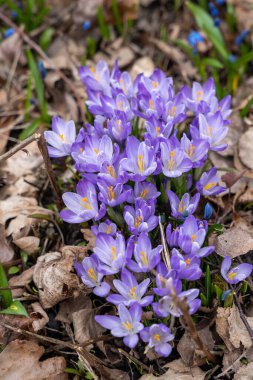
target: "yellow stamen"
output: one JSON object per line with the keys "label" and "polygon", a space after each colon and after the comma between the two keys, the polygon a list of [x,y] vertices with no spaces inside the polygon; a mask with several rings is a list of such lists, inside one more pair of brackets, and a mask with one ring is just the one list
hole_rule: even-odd
{"label": "yellow stamen", "polygon": [[157,88],[158,86],[158,82],[156,81],[152,81],[152,83],[153,87]]}
{"label": "yellow stamen", "polygon": [[116,247],[114,246],[111,247],[111,252],[112,260],[114,261],[117,257]]}
{"label": "yellow stamen", "polygon": [[195,149],[195,145],[194,147],[191,143],[189,149],[187,147],[186,152],[189,156],[190,157],[192,157],[193,153]]}
{"label": "yellow stamen", "polygon": [[192,242],[195,241],[196,237],[196,234],[194,234],[191,236],[191,240]]}
{"label": "yellow stamen", "polygon": [[138,167],[140,171],[140,172],[144,172],[144,167],[145,169],[144,164],[143,156],[140,154],[138,154]]}
{"label": "yellow stamen", "polygon": [[213,127],[212,126],[208,126],[207,134],[209,137],[213,137],[212,136]]}
{"label": "yellow stamen", "polygon": [[148,190],[146,188],[140,193],[140,197],[145,198],[148,193]]}
{"label": "yellow stamen", "polygon": [[155,334],[154,337],[155,340],[160,341],[161,339],[160,335],[159,334]]}
{"label": "yellow stamen", "polygon": [[122,324],[127,330],[131,330],[132,329],[132,325],[128,320],[127,322],[123,322]]}
{"label": "yellow stamen", "polygon": [[217,183],[212,182],[208,183],[208,184],[204,186],[204,190],[208,190],[217,185],[215,184]]}
{"label": "yellow stamen", "polygon": [[137,216],[135,219],[135,222],[134,225],[136,229],[142,222],[142,217],[141,216]]}
{"label": "yellow stamen", "polygon": [[129,294],[132,299],[136,299],[136,287],[132,287],[129,292]]}
{"label": "yellow stamen", "polygon": [[197,90],[197,100],[199,101],[203,100],[203,95],[204,95],[203,91],[199,90],[198,92]]}
{"label": "yellow stamen", "polygon": [[121,132],[122,128],[122,124],[120,119],[116,120],[117,127],[119,132]]}
{"label": "yellow stamen", "polygon": [[94,151],[97,156],[99,152],[99,150],[97,148],[93,148],[93,152]]}
{"label": "yellow stamen", "polygon": [[119,100],[121,101],[118,101],[117,103],[119,110],[123,110],[123,101]]}
{"label": "yellow stamen", "polygon": [[108,165],[107,167],[107,171],[115,180],[116,178],[116,173],[114,167],[112,165]]}
{"label": "yellow stamen", "polygon": [[169,116],[174,117],[175,115],[175,113],[177,108],[178,107],[174,106],[169,110]]}
{"label": "yellow stamen", "polygon": [[146,252],[142,251],[140,253],[140,258],[143,265],[147,266],[149,264],[148,259]]}
{"label": "yellow stamen", "polygon": [[82,199],[83,205],[81,205],[85,208],[83,209],[90,210],[92,209],[92,206],[90,204],[90,202],[89,202],[87,197],[83,197]]}
{"label": "yellow stamen", "polygon": [[191,259],[189,258],[185,260],[186,267],[187,266],[189,266],[191,262]]}
{"label": "yellow stamen", "polygon": [[95,281],[97,280],[97,275],[94,270],[93,268],[89,268],[87,272],[90,278]]}
{"label": "yellow stamen", "polygon": [[160,130],[161,128],[160,127],[156,127],[156,135],[158,136],[160,134]]}
{"label": "yellow stamen", "polygon": [[150,99],[149,102],[149,106],[153,111],[154,109],[154,103],[152,99]]}
{"label": "yellow stamen", "polygon": [[79,150],[81,152],[81,154],[84,150],[81,146]]}
{"label": "yellow stamen", "polygon": [[65,138],[64,134],[60,133],[62,134],[59,134],[60,139],[61,139],[63,142]]}
{"label": "yellow stamen", "polygon": [[95,68],[94,67],[90,67],[89,69],[91,73],[95,73]]}
{"label": "yellow stamen", "polygon": [[106,230],[106,233],[109,234],[111,233],[111,226],[109,225]]}
{"label": "yellow stamen", "polygon": [[170,159],[169,159],[167,164],[167,168],[171,170],[172,169],[175,167],[175,160],[174,162],[175,151],[172,150],[170,153]]}
{"label": "yellow stamen", "polygon": [[183,213],[186,208],[186,206],[182,201],[182,199],[179,204],[178,211],[179,213]]}
{"label": "yellow stamen", "polygon": [[231,280],[235,279],[233,278],[238,274],[235,272],[231,272],[228,274],[228,278]]}
{"label": "yellow stamen", "polygon": [[115,199],[115,194],[113,190],[113,186],[109,186],[108,189],[108,197],[111,202],[113,199]]}

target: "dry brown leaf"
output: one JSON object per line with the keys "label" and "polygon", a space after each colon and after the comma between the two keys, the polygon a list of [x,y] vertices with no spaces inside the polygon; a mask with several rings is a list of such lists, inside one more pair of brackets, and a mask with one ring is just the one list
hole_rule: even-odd
{"label": "dry brown leaf", "polygon": [[33,236],[27,236],[15,240],[12,242],[20,248],[20,249],[25,251],[29,254],[33,254],[37,252],[39,247],[40,241],[41,240],[37,237]]}
{"label": "dry brown leaf", "polygon": [[253,144],[253,128],[249,128],[241,137],[239,141],[239,157],[242,162],[247,168],[252,169],[253,169],[253,148],[252,150]]}
{"label": "dry brown leaf", "polygon": [[[242,344],[246,348],[252,347],[252,342],[249,334],[244,324],[241,319],[238,309],[234,304],[233,307],[224,309],[222,308],[218,308],[217,313],[216,324],[216,328],[217,332],[224,342],[229,350],[229,351],[233,351],[234,348],[240,348]],[[253,317],[246,317],[251,328],[253,328]]]}
{"label": "dry brown leaf", "polygon": [[24,286],[29,284],[32,280],[34,268],[34,266],[30,268],[24,271],[19,275],[11,277],[11,278],[9,281],[9,285],[12,286],[16,286],[20,285],[22,287],[19,289],[12,289],[12,294],[13,298],[21,297],[24,291]]}
{"label": "dry brown leaf", "polygon": [[68,380],[68,375],[64,371],[66,367],[66,362],[64,357],[55,357],[47,359],[43,361],[39,361],[45,350],[35,342],[23,340],[15,340],[8,344],[6,348],[0,353],[0,368],[1,378],[5,380],[56,380],[54,379]]}
{"label": "dry brown leaf", "polygon": [[4,235],[4,227],[1,223],[0,225],[0,261],[1,263],[11,261],[13,258],[15,253],[9,245]]}
{"label": "dry brown leaf", "polygon": [[241,118],[238,112],[234,112],[230,117],[231,123],[229,126],[228,133],[224,139],[223,138],[223,143],[227,144],[227,148],[223,151],[218,152],[219,155],[224,156],[233,156],[238,142],[243,132],[243,123]]}
{"label": "dry brown leaf", "polygon": [[6,236],[12,235],[13,239],[15,240],[27,235],[29,232],[32,224],[40,223],[40,219],[34,219],[29,217],[29,215],[34,214],[41,214],[52,215],[53,212],[38,206],[36,199],[32,198],[17,196],[12,196],[0,202],[0,223],[4,225],[7,221],[11,220],[6,230]]}
{"label": "dry brown leaf", "polygon": [[19,328],[26,330],[31,330],[33,321],[37,318],[31,316],[28,318],[21,316],[16,315],[0,314],[0,344],[2,345],[6,345],[11,342],[10,341],[21,338],[24,336],[16,331],[12,331],[4,326],[3,324],[11,325],[12,326],[18,329]]}
{"label": "dry brown leaf", "polygon": [[235,374],[233,380],[252,380],[253,378],[253,362],[250,362],[252,363],[248,363],[245,367],[245,365],[240,368],[239,369]]}
{"label": "dry brown leaf", "polygon": [[215,249],[218,255],[225,256],[229,256],[232,258],[243,255],[247,253],[253,249],[253,239],[251,235],[247,230],[235,226],[225,231],[224,234],[218,236],[216,239]]}
{"label": "dry brown leaf", "polygon": [[[189,334],[186,331],[178,343],[177,350],[180,355],[182,360],[186,365],[190,366],[197,366],[201,365],[206,361],[205,356],[203,352],[199,350],[196,344]],[[203,342],[206,344],[209,350],[213,350],[214,345],[214,341],[212,335],[208,326],[200,330],[198,330],[198,334]]]}
{"label": "dry brown leaf", "polygon": [[135,61],[130,71],[130,75],[134,80],[137,76],[138,75],[142,73],[147,76],[150,76],[153,72],[155,68],[154,62],[152,61],[150,57],[146,56],[147,57],[143,57],[136,60]]}
{"label": "dry brown leaf", "polygon": [[[49,318],[47,314],[42,308],[39,302],[36,302],[31,304],[33,311],[37,316],[38,314],[42,317],[33,321],[32,325],[35,332],[37,332],[45,327],[49,320]],[[31,314],[32,316],[32,313]]]}
{"label": "dry brown leaf", "polygon": [[52,252],[39,257],[35,266],[33,277],[34,282],[39,290],[39,296],[42,307],[46,309],[55,305],[59,302],[73,295],[73,293],[78,287],[79,281],[77,275],[73,273],[73,263],[75,259],[75,255],[70,250],[66,253]]}
{"label": "dry brown leaf", "polygon": [[[168,379],[175,380],[204,380],[205,376],[205,372],[204,372],[198,367],[189,367],[185,365],[181,359],[177,359],[165,365],[170,368],[169,369],[164,375],[158,377],[159,380],[170,380]],[[158,378],[157,377],[151,374],[147,374],[143,376],[138,380],[155,380]]]}
{"label": "dry brown leaf", "polygon": [[105,367],[104,366],[105,373],[102,373],[101,376],[101,380],[130,380],[130,377],[128,373],[124,371],[117,369],[113,369]]}
{"label": "dry brown leaf", "polygon": [[239,23],[240,27],[244,30],[251,29],[252,31],[253,25],[253,1],[251,0],[243,0],[245,1],[239,0],[228,0],[228,3],[233,5],[235,9],[236,18]]}
{"label": "dry brown leaf", "polygon": [[69,324],[73,322],[73,313],[82,309],[88,309],[92,308],[92,303],[90,297],[87,296],[82,293],[76,297],[72,297],[67,300],[60,303],[60,306],[59,311],[55,318],[57,320],[64,323],[69,323]]}
{"label": "dry brown leaf", "polygon": [[239,197],[238,202],[242,204],[247,204],[253,202],[253,188],[251,187],[249,188],[247,188],[245,192]]}
{"label": "dry brown leaf", "polygon": [[[20,51],[22,44],[22,40],[18,33],[14,33],[13,35],[6,39],[1,42],[0,47],[0,60],[1,64],[5,63],[7,64],[11,64],[14,58],[17,53],[17,51]],[[21,58],[24,64],[24,54]]]}

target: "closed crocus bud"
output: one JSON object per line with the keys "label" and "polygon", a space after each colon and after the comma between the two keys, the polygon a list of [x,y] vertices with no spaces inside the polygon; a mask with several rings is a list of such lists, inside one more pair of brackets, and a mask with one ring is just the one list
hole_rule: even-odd
{"label": "closed crocus bud", "polygon": [[211,218],[213,212],[213,208],[210,203],[206,203],[204,211],[204,219],[207,220]]}

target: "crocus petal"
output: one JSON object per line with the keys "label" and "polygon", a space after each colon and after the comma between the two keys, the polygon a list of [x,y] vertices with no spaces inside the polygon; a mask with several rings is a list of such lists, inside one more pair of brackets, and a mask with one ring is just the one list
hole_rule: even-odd
{"label": "crocus petal", "polygon": [[139,338],[137,334],[132,334],[134,335],[130,335],[123,338],[123,341],[125,345],[132,349],[137,345]]}

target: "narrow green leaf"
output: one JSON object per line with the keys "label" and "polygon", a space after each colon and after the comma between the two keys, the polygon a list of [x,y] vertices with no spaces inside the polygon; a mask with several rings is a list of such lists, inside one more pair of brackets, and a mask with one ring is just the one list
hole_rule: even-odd
{"label": "narrow green leaf", "polygon": [[20,301],[13,301],[10,306],[5,309],[0,311],[0,314],[4,314],[21,315],[26,317],[30,317],[29,316],[25,308],[21,303]]}
{"label": "narrow green leaf", "polygon": [[227,62],[228,62],[229,53],[228,52],[225,46],[224,40],[219,28],[216,27],[212,18],[204,9],[197,5],[187,0],[186,4],[188,8],[191,12],[195,18],[197,24],[199,28],[203,30],[207,35],[210,40],[213,44],[215,48],[222,58],[223,59]]}
{"label": "narrow green leaf", "polygon": [[104,39],[109,39],[110,37],[110,32],[107,24],[106,24],[104,16],[102,7],[100,5],[97,10],[97,18],[100,30],[102,35]]}
{"label": "narrow green leaf", "polygon": [[112,8],[116,24],[117,29],[119,33],[119,34],[123,35],[123,26],[122,21],[120,15],[118,4],[118,1],[116,0],[112,0]]}
{"label": "narrow green leaf", "polygon": [[[7,308],[12,302],[12,295],[11,290],[0,290],[1,303],[4,308]],[[8,280],[3,267],[1,263],[0,266],[0,287],[4,288],[8,287]]]}
{"label": "narrow green leaf", "polygon": [[252,51],[250,52],[249,52],[245,54],[241,57],[236,60],[233,65],[234,67],[238,69],[239,68],[242,66],[243,66],[253,60],[253,51]]}
{"label": "narrow green leaf", "polygon": [[29,218],[38,219],[50,221],[52,220],[50,215],[44,214],[32,214],[28,216]]}
{"label": "narrow green leaf", "polygon": [[225,68],[224,67],[223,63],[218,60],[214,58],[205,58],[201,61],[206,65],[209,66],[219,69]]}
{"label": "narrow green leaf", "polygon": [[31,72],[32,72],[35,83],[35,87],[37,95],[38,100],[40,107],[42,119],[45,121],[47,120],[47,109],[45,100],[44,95],[44,88],[42,80],[35,60],[31,51],[27,49],[27,56],[28,62]]}
{"label": "narrow green leaf", "polygon": [[200,293],[200,297],[202,305],[203,306],[208,306],[208,304],[206,296],[202,293]]}
{"label": "narrow green leaf", "polygon": [[19,138],[20,140],[24,140],[28,137],[35,133],[41,124],[41,119],[39,118],[37,118],[33,120],[32,123],[19,134]]}
{"label": "narrow green leaf", "polygon": [[214,290],[216,294],[217,299],[220,301],[221,301],[221,297],[223,292],[221,288],[217,285],[215,284],[213,287]]}
{"label": "narrow green leaf", "polygon": [[40,47],[44,50],[46,50],[50,44],[51,43],[54,32],[54,29],[50,27],[49,27],[40,35],[39,42]]}

